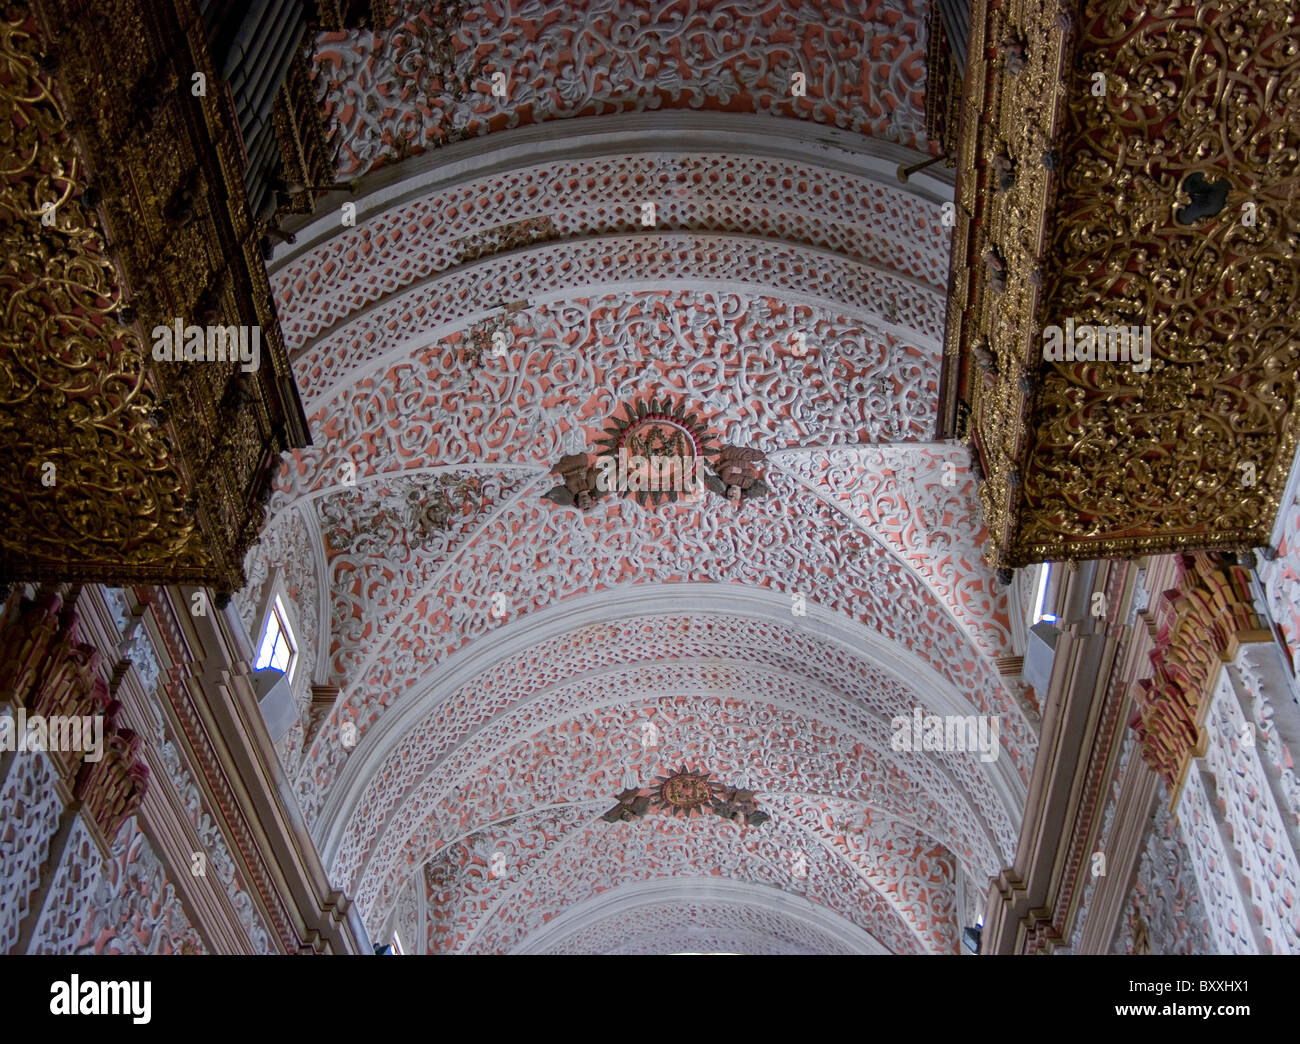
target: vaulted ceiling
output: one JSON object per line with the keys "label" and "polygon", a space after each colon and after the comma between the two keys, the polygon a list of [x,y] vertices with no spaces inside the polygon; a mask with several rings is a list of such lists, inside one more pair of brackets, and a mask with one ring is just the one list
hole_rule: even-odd
{"label": "vaulted ceiling", "polygon": [[[922,113],[925,3],[626,3],[407,5],[388,31],[320,36],[315,65],[319,97],[350,192],[331,195],[270,264],[277,308],[314,441],[286,459],[238,606],[250,621],[272,574],[283,567],[311,680],[335,701],[287,738],[282,755],[334,882],[355,896],[376,936],[417,889],[427,916],[420,948],[460,952],[674,950],[954,952],[958,943],[960,878],[980,883],[1010,861],[1036,741],[1033,717],[998,668],[1011,651],[1007,593],[980,558],[984,532],[965,446],[934,441],[949,256],[941,207],[952,191],[934,171],[900,184],[895,167],[926,157]],[[651,506],[611,495],[586,512],[544,499],[562,454],[592,452],[613,417],[668,400],[715,440],[764,450],[768,496],[734,507],[717,497]],[[600,820],[623,789],[644,787],[682,765],[755,792],[770,820],[760,826],[655,813],[628,823]],[[892,750],[892,718],[924,712],[997,716],[1000,756]],[[445,525],[418,526],[418,510],[444,494]],[[492,73],[506,72],[507,98],[492,96]],[[806,96],[790,92],[795,71],[805,73]]]}

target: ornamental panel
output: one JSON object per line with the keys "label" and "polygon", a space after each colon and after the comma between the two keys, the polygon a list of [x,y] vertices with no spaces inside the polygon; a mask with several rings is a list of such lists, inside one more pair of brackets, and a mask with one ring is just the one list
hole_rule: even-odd
{"label": "ornamental panel", "polygon": [[964,409],[988,478],[981,491],[997,566],[1211,548],[1246,549],[1267,544],[1298,441],[1292,309],[1300,284],[1293,230],[1300,219],[1300,174],[1289,157],[1300,134],[1300,25],[1286,0],[1238,0],[1214,5],[1151,4],[1135,0],[1037,1],[1022,5],[975,4],[959,166],[972,172],[959,183],[954,307],[949,310],[946,431],[960,431],[957,413]]}
{"label": "ornamental panel", "polygon": [[[872,849],[891,820],[939,841],[982,876],[989,876],[1014,843],[1014,833],[974,754],[915,754],[891,752],[892,718],[881,720],[851,702],[818,693],[793,677],[715,667],[709,660],[600,674],[600,684],[589,678],[555,688],[508,714],[499,714],[443,757],[404,751],[399,769],[417,779],[369,841],[352,837],[334,865],[334,876],[343,879],[349,860],[364,861],[354,892],[369,916],[381,921],[413,865],[458,841],[540,808],[582,806],[587,820],[595,821],[623,788],[649,784],[682,765],[707,766],[717,777],[754,791],[773,817],[821,834],[847,858],[863,857],[867,873],[887,870],[890,860]],[[844,798],[817,797],[813,805],[780,797],[787,791]],[[621,693],[644,690],[665,695],[633,702]],[[383,781],[388,801],[399,802],[396,778]],[[989,849],[990,837],[996,837],[1000,852]]]}
{"label": "ornamental panel", "polygon": [[[538,243],[644,231],[642,203],[655,202],[655,228],[733,234],[804,245],[900,274],[941,292],[946,286],[949,238],[937,205],[893,185],[801,161],[709,151],[702,142],[700,152],[660,155],[613,154],[523,166],[439,188],[408,202],[371,212],[366,198],[357,199],[358,225],[340,227],[272,266],[276,303],[286,340],[295,358],[350,314],[462,264]],[[308,383],[303,392],[313,401],[320,390]],[[310,379],[314,363],[297,367]],[[698,129],[687,140],[704,139]]]}
{"label": "ornamental panel", "polygon": [[[1004,714],[1008,753],[1020,773],[1026,773],[1034,735],[994,668],[914,573],[878,544],[861,540],[836,511],[780,473],[768,472],[776,494],[736,512],[669,504],[651,513],[626,497],[601,510],[602,520],[539,499],[550,480],[533,487],[536,500],[521,501],[486,526],[465,554],[421,591],[409,593],[394,638],[372,645],[368,665],[352,674],[351,693],[341,699],[306,759],[299,780],[299,800],[312,820],[329,784],[348,756],[339,731],[346,721],[361,740],[386,708],[411,698],[431,664],[512,621],[572,595],[612,588],[630,581],[728,583],[780,592],[796,609],[800,599],[860,621],[866,627],[912,651],[964,694],[981,714]],[[846,540],[858,553],[846,554]]]}
{"label": "ornamental panel", "polygon": [[[173,5],[122,0],[91,6],[44,1],[9,5],[0,24],[0,117],[8,160],[0,174],[0,297],[6,302],[0,347],[0,579],[202,583],[229,594],[241,583],[240,564],[264,517],[263,504],[282,450],[308,443],[306,424],[289,372],[244,192],[235,130],[213,97],[179,89],[178,67],[216,81],[199,20],[183,18]],[[178,362],[161,359],[159,330],[181,332],[200,357]],[[230,330],[240,334],[241,354],[231,362],[226,337]]]}

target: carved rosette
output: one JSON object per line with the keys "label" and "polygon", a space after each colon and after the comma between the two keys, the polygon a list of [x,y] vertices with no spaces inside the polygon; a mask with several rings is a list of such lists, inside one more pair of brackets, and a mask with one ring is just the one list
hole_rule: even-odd
{"label": "carved rosette", "polygon": [[691,770],[683,766],[677,770],[656,779],[653,790],[653,799],[657,808],[674,816],[689,816],[698,812],[702,814],[723,792],[722,785],[710,779],[711,773]]}
{"label": "carved rosette", "polygon": [[696,461],[715,451],[715,440],[703,422],[687,409],[685,404],[666,400],[623,404],[621,411],[607,421],[603,437],[596,442],[600,454],[621,469],[635,462],[643,470],[639,475],[619,477],[619,492],[625,482],[636,500],[643,505],[677,501],[694,480]]}

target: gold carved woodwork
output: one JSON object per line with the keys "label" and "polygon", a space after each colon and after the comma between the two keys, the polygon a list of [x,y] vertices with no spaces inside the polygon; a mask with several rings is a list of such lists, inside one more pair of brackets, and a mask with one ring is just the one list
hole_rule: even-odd
{"label": "gold carved woodwork", "polygon": [[1221,665],[1233,659],[1241,643],[1272,641],[1271,632],[1255,612],[1248,570],[1231,563],[1226,555],[1199,552],[1182,557],[1178,586],[1163,593],[1153,611],[1157,644],[1150,654],[1153,675],[1138,682],[1131,725],[1136,729],[1144,758],[1171,790],[1171,808],[1175,808],[1191,762],[1207,749],[1203,726]]}
{"label": "gold carved woodwork", "polygon": [[[242,584],[242,559],[264,519],[262,504],[282,451],[309,440],[288,366],[253,223],[247,213],[237,132],[221,114],[221,91],[202,37],[202,23],[189,4],[52,2],[8,5],[0,27],[0,131],[5,159],[0,182],[0,298],[0,457],[0,578],[71,579],[121,584],[140,581],[207,584],[229,592]],[[149,331],[178,319],[186,325],[257,326],[261,332],[261,366],[244,375],[239,363],[155,362]],[[207,96],[191,93],[195,72],[206,77]]]}
{"label": "gold carved woodwork", "polygon": [[[7,460],[0,481],[0,544],[7,576],[31,576],[25,565],[69,559],[159,555],[202,568],[206,562],[193,519],[185,514],[185,477],[163,466],[169,453],[162,432],[149,426],[148,415],[161,404],[157,394],[146,387],[146,351],[113,315],[121,300],[120,287],[96,213],[84,203],[85,171],[67,123],[68,115],[38,63],[42,52],[32,18],[0,22],[0,103],[6,160],[0,187],[0,294],[6,302],[0,329],[0,454]],[[167,533],[164,547],[149,539],[150,530]]]}
{"label": "gold carved woodwork", "polygon": [[358,27],[372,27],[379,29],[387,25],[392,16],[393,0],[344,0],[316,0],[314,6],[317,26],[326,31],[336,31]]}
{"label": "gold carved woodwork", "polygon": [[957,153],[962,76],[945,29],[938,2],[932,4],[927,22],[927,45],[925,101],[926,137],[939,143],[944,154],[950,158]]}
{"label": "gold carved woodwork", "polygon": [[313,187],[333,183],[333,162],[322,113],[315,97],[308,51],[300,49],[294,54],[272,109],[272,116],[285,181],[303,190],[291,193],[287,213],[312,214],[319,189]]}
{"label": "gold carved woodwork", "polygon": [[[969,430],[986,479],[980,493],[991,536],[989,557],[996,566],[1210,548],[1245,549],[1266,544],[1297,445],[1295,316],[1300,218],[1300,18],[1288,0],[1234,0],[1213,6],[1110,0],[975,3],[960,127],[953,291],[946,337],[944,428],[954,432],[959,403],[969,406]],[[1045,362],[1043,329],[1079,325],[1151,328],[1151,363],[1144,373],[1127,362]],[[1194,173],[1228,185],[1223,210],[1185,226],[1176,216],[1189,201],[1186,181]]]}

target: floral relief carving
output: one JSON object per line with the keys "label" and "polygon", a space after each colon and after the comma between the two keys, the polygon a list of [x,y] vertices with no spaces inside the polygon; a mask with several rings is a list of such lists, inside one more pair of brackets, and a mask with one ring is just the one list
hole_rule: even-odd
{"label": "floral relief carving", "polygon": [[[116,840],[101,874],[97,875],[93,894],[79,911],[85,917],[78,931],[75,953],[80,954],[166,954],[207,952],[204,943],[192,926],[173,885],[136,820],[132,819]],[[50,952],[71,952],[70,937],[59,947],[52,944]]]}
{"label": "floral relief carving", "polygon": [[1234,851],[1234,871],[1247,886],[1252,921],[1259,926],[1264,952],[1300,954],[1300,867],[1284,820],[1259,757],[1255,726],[1247,719],[1233,687],[1228,670],[1222,672],[1205,725],[1209,743],[1204,764],[1214,780],[1218,816],[1225,825]]}
{"label": "floral relief carving", "polygon": [[27,948],[28,953],[55,954],[67,955],[72,952],[85,921],[96,917],[96,901],[101,875],[104,871],[104,861],[82,816],[78,816],[72,826],[61,861],[51,881],[42,914]]}
{"label": "floral relief carving", "polygon": [[729,824],[720,831],[701,818],[652,817],[642,821],[609,825],[595,821],[589,809],[572,809],[515,820],[490,840],[448,850],[429,870],[429,907],[436,912],[434,934],[440,951],[504,953],[523,944],[528,934],[573,903],[626,883],[665,877],[727,877],[801,894],[859,926],[897,953],[925,952],[930,947],[917,936],[936,918],[951,917],[952,871],[950,857],[902,837],[889,840],[891,856],[896,845],[900,860],[912,861],[908,871],[890,879],[894,889],[889,898],[865,885],[861,869],[786,817],[744,832]]}
{"label": "floral relief carving", "polygon": [[1258,562],[1258,574],[1264,586],[1272,621],[1280,628],[1286,651],[1287,659],[1292,671],[1300,671],[1300,496],[1293,495],[1289,501],[1284,503],[1280,512],[1280,535],[1273,558]]}
{"label": "floral relief carving", "polygon": [[[858,320],[913,330],[937,352],[944,309],[943,294],[886,271],[794,244],[776,243],[704,233],[663,231],[648,235],[603,237],[538,246],[461,267],[393,295],[331,327],[293,364],[310,414],[314,414],[331,398],[376,376],[434,339],[471,326],[519,299],[585,298],[593,285],[625,284],[628,290],[646,286],[721,284],[744,288],[746,295],[813,298],[827,306],[834,301]],[[881,301],[897,301],[896,313],[888,320],[879,309]],[[459,369],[466,369],[459,350],[452,357]]]}
{"label": "floral relief carving", "polygon": [[567,451],[563,433],[579,428],[592,444],[618,405],[638,397],[680,397],[739,441],[769,450],[820,442],[920,440],[926,438],[938,382],[938,349],[909,342],[848,313],[749,294],[667,290],[542,304],[517,314],[506,358],[488,368],[467,369],[458,357],[459,334],[414,353],[410,359],[344,392],[313,416],[313,424],[330,431],[320,450],[300,451],[281,475],[272,505],[275,511],[309,493],[338,488],[343,483],[431,462],[450,465],[530,459],[543,466]]}
{"label": "floral relief carving", "polygon": [[[522,468],[506,468],[479,475],[472,469],[445,470],[438,475],[394,473],[377,482],[361,482],[354,491],[318,499],[313,504],[323,532],[329,577],[331,644],[329,651],[331,678],[344,685],[364,663],[366,635],[391,633],[403,610],[404,596],[437,580],[457,554],[492,515],[518,494],[533,472]],[[431,528],[425,537],[410,531],[403,516],[430,485],[474,483],[474,497],[460,500],[443,529]]]}
{"label": "floral relief carving", "polygon": [[[417,727],[410,728],[360,792],[346,835],[333,861],[332,878],[350,884],[363,856],[374,849],[376,835],[418,786],[434,773],[442,780],[444,762],[469,735],[479,735],[492,721],[514,713],[509,729],[526,729],[537,714],[543,722],[560,693],[572,711],[607,700],[623,701],[618,687],[628,675],[608,670],[653,649],[659,663],[626,683],[657,687],[682,684],[693,676],[676,665],[723,658],[728,665],[726,673],[710,675],[714,687],[726,678],[752,686],[761,682],[754,670],[805,678],[798,706],[852,728],[879,730],[860,715],[865,712],[887,722],[892,714],[919,702],[909,688],[867,660],[795,627],[733,617],[673,615],[624,619],[616,625],[586,628],[539,644],[478,673],[475,680],[442,698]],[[980,796],[976,803],[992,811],[999,806],[970,765],[954,758],[950,769]],[[640,751],[640,724],[600,747],[610,761]],[[840,707],[812,697],[812,687],[850,700]],[[996,830],[1009,854],[1013,837],[1009,816]],[[600,688],[579,680],[586,671],[600,669],[606,671]],[[948,841],[955,851],[976,851],[974,834],[964,834],[962,842]],[[545,702],[524,706],[539,691],[551,694]],[[987,873],[998,857],[990,852],[980,866]],[[746,743],[757,742],[758,733],[745,730]],[[830,782],[816,784],[826,793],[832,789]],[[675,721],[678,711],[659,710]],[[885,746],[883,733],[875,732],[880,748]]]}
{"label": "floral relief carving", "polygon": [[[1233,868],[1233,855],[1225,845],[1211,795],[1198,765],[1193,764],[1180,801],[1178,825],[1188,858],[1181,860],[1184,866],[1190,863],[1195,892],[1202,904],[1203,918],[1193,925],[1182,920],[1179,899],[1191,892],[1184,887],[1173,893],[1170,930],[1173,942],[1190,934],[1199,946],[1203,937],[1206,947],[1201,952],[1225,954],[1252,954],[1260,952],[1251,928],[1250,913],[1242,902]],[[1167,843],[1159,850],[1165,859],[1166,880],[1182,878],[1181,872],[1170,873],[1172,863],[1181,852],[1170,848]]]}
{"label": "floral relief carving", "polygon": [[[381,794],[394,808],[380,823],[372,807],[366,818],[379,833],[373,841],[355,833],[335,862],[333,876],[342,882],[364,852],[366,870],[355,886],[356,898],[378,923],[410,870],[411,862],[478,832],[494,833],[492,825],[553,804],[583,806],[590,821],[608,808],[610,794],[683,763],[711,766],[719,776],[763,793],[762,804],[819,834],[851,860],[862,853],[864,875],[889,868],[888,860],[873,848],[890,821],[937,839],[986,877],[1000,861],[972,824],[985,815],[1007,850],[1013,841],[1010,820],[985,803],[997,801],[969,757],[936,755],[934,761],[890,752],[891,728],[852,701],[837,704],[803,684],[761,673],[707,667],[708,660],[678,671],[669,665],[601,676],[607,692],[593,691],[591,680],[553,688],[545,701],[532,700],[511,713],[496,712],[465,744],[438,759],[422,735],[444,723],[437,714],[403,746],[398,777],[385,778]],[[597,711],[624,691],[699,692],[709,691],[770,693],[771,704],[722,696],[668,697]],[[819,798],[815,806],[771,796],[790,787],[807,794],[845,794],[845,799]],[[643,722],[656,722],[657,747],[642,746]],[[566,720],[555,725],[556,707],[565,707]]]}
{"label": "floral relief carving", "polygon": [[[804,894],[899,952],[955,950],[955,875],[988,876],[1011,857],[1017,801],[1036,747],[1032,729],[993,664],[1009,642],[1005,593],[978,559],[983,530],[969,473],[955,448],[933,445],[949,237],[936,202],[874,175],[846,137],[825,159],[797,135],[793,159],[758,155],[754,143],[635,153],[617,120],[602,124],[602,155],[585,148],[483,174],[499,140],[465,152],[465,173],[436,174],[424,188],[394,172],[392,201],[361,200],[358,226],[322,232],[275,266],[274,291],[316,444],[287,458],[270,505],[278,515],[310,518],[326,567],[329,682],[340,690],[294,772],[293,788],[337,884],[355,898],[373,933],[395,923],[417,932],[408,885],[429,866],[430,948],[493,952],[524,946],[550,910],[626,884],[695,871],[694,839],[668,837],[618,853],[594,824],[616,794],[668,767],[637,739],[644,715],[665,715],[665,753],[763,794],[779,822],[740,845],[721,841],[737,877],[786,889],[785,860],[795,842],[811,845]],[[447,143],[550,120],[682,106],[798,119],[924,148],[921,114],[925,10],[912,0],[886,0],[865,13],[832,1],[625,5],[609,0],[560,12],[552,5],[496,0],[486,5],[408,5],[379,33],[325,33],[316,38],[316,80],[344,177],[355,177]],[[767,495],[736,510],[605,497],[585,513],[544,499],[556,460],[592,453],[617,407],[653,401],[680,404],[717,442],[766,456]],[[701,584],[795,605],[789,627],[733,613],[635,612],[553,636],[550,623],[611,592]],[[891,717],[924,705],[921,694],[1000,718],[1002,766],[959,755],[904,756],[890,749]],[[434,484],[474,482],[474,501],[414,538],[402,512]],[[510,830],[511,857],[537,859],[524,901],[503,903],[493,861]],[[875,653],[849,650],[796,620],[804,608],[860,630]],[[489,88],[501,70],[511,82],[504,104]],[[857,447],[891,445],[898,455],[857,456]],[[807,74],[806,96],[789,92],[794,72]]]}
{"label": "floral relief carving", "polygon": [[1010,648],[1007,590],[996,582],[993,570],[983,563],[982,548],[987,535],[975,496],[975,481],[962,450],[938,445],[893,445],[869,447],[847,447],[778,457],[780,464],[864,526],[868,536],[883,540],[901,556],[969,629],[972,639],[992,656],[1005,655]]}
{"label": "floral relief carving", "polygon": [[[744,0],[704,6],[661,0],[649,5],[614,2],[546,4],[533,0],[498,0],[471,8],[449,3],[430,8],[410,0],[400,8],[392,27],[375,33],[323,33],[317,39],[313,63],[317,93],[325,111],[331,141],[339,147],[336,169],[341,176],[360,174],[392,160],[468,137],[545,120],[665,108],[712,108],[810,120],[918,147],[924,142],[923,85],[926,42],[924,6],[915,0],[883,0],[867,17],[855,6],[810,0]],[[795,72],[804,75],[803,94],[792,91]],[[498,96],[493,94],[492,74],[502,73]]]}
{"label": "floral relief carving", "polygon": [[[1184,835],[1164,804],[1159,804],[1157,808],[1145,848],[1140,857],[1132,900],[1132,909],[1145,926],[1151,952],[1158,954],[1196,954],[1230,952],[1217,948],[1197,878],[1191,866],[1195,853],[1184,846]],[[1132,952],[1133,939],[1122,930],[1117,935],[1114,951]]]}
{"label": "floral relief carving", "polygon": [[[655,229],[736,234],[805,245],[916,280],[922,288],[943,291],[946,286],[949,240],[938,205],[921,199],[897,186],[806,163],[752,155],[692,151],[674,158],[618,154],[524,166],[442,189],[412,201],[382,209],[354,228],[343,228],[280,265],[273,272],[277,309],[290,349],[299,355],[295,365],[306,402],[315,402],[323,392],[322,377],[343,372],[330,364],[313,343],[347,316],[467,261],[492,256],[491,250],[471,259],[463,256],[466,239],[491,237],[501,227],[532,221],[542,212],[556,231],[544,239],[515,244],[643,232],[641,202],[657,200]],[[769,268],[768,277],[779,285],[783,271]]]}
{"label": "floral relief carving", "polygon": [[[387,705],[420,682],[425,667],[476,636],[488,634],[505,619],[535,610],[572,592],[598,590],[629,579],[629,573],[660,582],[713,581],[772,587],[789,597],[804,592],[808,600],[857,619],[890,640],[900,642],[949,679],[984,714],[1005,714],[1005,727],[1015,739],[1007,751],[1022,774],[1027,772],[1026,752],[1032,749],[1032,732],[992,668],[918,579],[883,548],[871,544],[851,558],[844,553],[846,532],[841,515],[781,475],[769,474],[776,495],[759,502],[742,518],[730,513],[700,514],[687,507],[660,508],[652,515],[628,499],[611,506],[604,518],[575,529],[565,513],[548,503],[522,502],[483,530],[453,570],[442,575],[437,590],[427,589],[409,600],[411,608],[401,621],[401,646],[390,645],[354,683],[354,695],[340,702],[303,768],[316,778],[299,790],[305,812],[313,819],[326,783],[347,756],[337,732],[346,719],[361,737]],[[885,584],[887,597],[868,589],[867,576]],[[911,604],[917,611],[898,613],[898,606]]]}
{"label": "floral relief carving", "polygon": [[15,759],[0,787],[0,866],[4,866],[4,887],[0,889],[0,952],[9,953],[17,941],[20,927],[29,910],[32,897],[39,884],[41,869],[50,842],[57,829],[63,806],[55,786],[56,773],[50,759],[43,753],[13,754]]}

